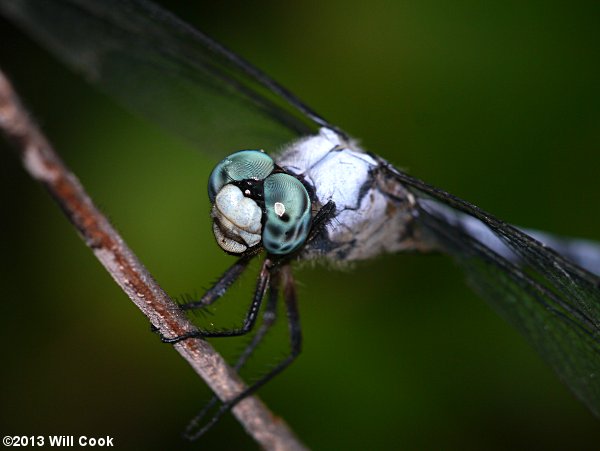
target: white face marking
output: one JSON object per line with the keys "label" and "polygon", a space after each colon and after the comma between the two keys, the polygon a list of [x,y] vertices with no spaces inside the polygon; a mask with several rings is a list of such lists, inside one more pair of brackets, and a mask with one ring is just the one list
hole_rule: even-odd
{"label": "white face marking", "polygon": [[281,217],[284,215],[285,211],[285,205],[279,202],[276,202],[274,205],[274,210],[276,214],[280,217]]}
{"label": "white face marking", "polygon": [[245,196],[239,188],[233,185],[225,185],[218,193],[212,210],[213,224],[213,230],[218,243],[225,251],[235,253],[240,253],[244,251],[249,247],[255,246],[260,242],[262,225],[261,223],[262,211],[255,201]]}

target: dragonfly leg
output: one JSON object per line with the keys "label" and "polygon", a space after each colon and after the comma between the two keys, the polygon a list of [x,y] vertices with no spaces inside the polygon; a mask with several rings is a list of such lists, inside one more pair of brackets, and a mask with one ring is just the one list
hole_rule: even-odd
{"label": "dragonfly leg", "polygon": [[245,256],[240,258],[232,265],[226,271],[212,287],[208,289],[205,293],[199,300],[182,304],[179,305],[182,310],[192,310],[205,307],[213,303],[225,294],[228,289],[240,276],[246,269],[253,256]]}
{"label": "dragonfly leg", "polygon": [[307,238],[307,242],[311,241],[320,233],[330,220],[334,216],[336,207],[334,201],[329,201],[316,213],[313,219],[312,225],[311,229]]}
{"label": "dragonfly leg", "polygon": [[263,321],[251,341],[238,358],[233,368],[237,371],[241,369],[266,335],[269,330],[276,320],[277,316],[277,305],[279,290],[279,279],[278,274],[272,274],[269,289],[269,295],[265,309],[262,316]]}
{"label": "dragonfly leg", "polygon": [[[200,330],[196,330],[180,336],[170,338],[164,337],[161,333],[161,340],[166,343],[174,344],[186,339],[195,338],[228,337],[238,336],[246,334],[251,331],[255,323],[267,288],[268,288],[271,274],[271,261],[268,257],[263,263],[259,274],[255,291],[251,304],[241,327],[232,329],[214,331]],[[220,296],[225,292],[217,293]],[[224,279],[222,277],[217,285]],[[234,277],[230,284],[236,279]],[[224,274],[227,276],[229,271]],[[233,264],[232,268],[237,266]],[[242,272],[240,271],[236,278]]]}
{"label": "dragonfly leg", "polygon": [[[273,368],[256,382],[231,399],[223,403],[212,418],[199,430],[192,435],[185,435],[192,440],[195,440],[207,432],[221,417],[235,406],[239,402],[256,391],[262,386],[279,374],[293,362],[301,352],[302,336],[300,324],[299,312],[297,306],[297,300],[296,289],[290,265],[284,265],[280,270],[281,279],[283,286],[283,292],[288,320],[290,337],[290,352],[286,358],[281,361]],[[200,418],[199,415],[195,420],[195,427]],[[201,413],[205,413],[209,409],[205,408]]]}
{"label": "dragonfly leg", "polygon": [[[238,371],[242,368],[264,338],[271,327],[275,323],[277,316],[277,305],[279,289],[279,280],[276,273],[274,274],[269,289],[269,295],[266,307],[262,317],[263,321],[251,341],[238,358],[233,367],[234,371]],[[202,435],[203,431],[197,431],[201,421],[210,409],[212,409],[220,400],[215,394],[211,399],[193,419],[189,423],[184,433],[184,437],[193,442]]]}
{"label": "dragonfly leg", "polygon": [[[225,272],[205,293],[199,300],[178,305],[183,310],[191,310],[203,308],[213,303],[225,294],[227,290],[238,278],[244,272],[254,255],[240,257],[232,266],[230,266]],[[178,337],[171,339],[165,337],[160,333],[158,328],[151,324],[151,331],[159,334],[162,341],[168,343],[174,343],[190,337],[186,336],[177,340]]]}

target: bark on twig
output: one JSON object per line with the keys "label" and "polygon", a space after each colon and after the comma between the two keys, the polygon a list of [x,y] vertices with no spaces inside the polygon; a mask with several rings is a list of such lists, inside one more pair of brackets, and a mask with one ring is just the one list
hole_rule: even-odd
{"label": "bark on twig", "polygon": [[[120,287],[150,321],[156,327],[167,337],[182,335],[194,329],[193,325],[157,283],[101,212],[96,208],[78,180],[59,158],[37,126],[29,117],[8,80],[0,70],[0,129],[17,150],[27,172],[46,188],[78,231],[86,244]],[[198,339],[188,339],[173,346],[204,380],[221,400],[231,399],[245,388],[243,382],[218,353],[206,341]],[[251,436],[265,449],[293,450],[305,449],[284,421],[274,416],[257,397],[248,397],[234,407],[233,413]]]}

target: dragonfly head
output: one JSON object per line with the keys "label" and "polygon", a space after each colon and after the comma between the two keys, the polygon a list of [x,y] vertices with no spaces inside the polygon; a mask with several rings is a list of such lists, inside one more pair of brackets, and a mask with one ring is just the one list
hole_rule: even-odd
{"label": "dragonfly head", "polygon": [[209,177],[208,192],[212,206],[213,231],[218,244],[228,253],[239,255],[261,244],[270,254],[285,255],[297,250],[305,241],[309,233],[311,220],[311,202],[307,190],[299,180],[275,165],[271,157],[259,150],[242,150],[223,159],[214,169]]}

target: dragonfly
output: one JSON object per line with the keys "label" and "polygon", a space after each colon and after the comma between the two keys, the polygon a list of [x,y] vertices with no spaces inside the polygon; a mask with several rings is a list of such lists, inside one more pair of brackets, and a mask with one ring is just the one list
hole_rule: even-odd
{"label": "dragonfly", "polygon": [[[236,149],[246,149],[242,138],[249,135],[284,145],[278,156],[271,159],[267,173],[257,175],[253,172],[239,180],[232,175],[237,153],[226,157],[211,176],[212,200],[217,202],[223,189],[233,186],[242,190],[241,202],[251,198],[260,209],[258,241],[245,241],[236,226],[224,225],[225,206],[214,206],[215,235],[226,251],[240,258],[197,304],[203,305],[213,302],[244,271],[250,259],[266,253],[253,302],[244,325],[253,326],[265,292],[277,293],[280,284],[290,284],[284,297],[291,323],[292,358],[299,353],[301,338],[290,267],[298,261],[325,261],[334,266],[370,259],[382,253],[404,252],[440,252],[451,256],[464,271],[471,286],[507,320],[518,329],[570,389],[596,416],[600,415],[600,244],[585,240],[568,239],[541,232],[514,227],[466,201],[395,168],[382,157],[365,151],[349,134],[314,111],[278,83],[229,50],[166,11],[146,1],[95,1],[76,0],[44,2],[26,1],[0,2],[1,10],[65,61],[126,105],[194,142],[229,136]],[[292,224],[305,230],[296,234],[292,248],[284,252],[265,243],[265,231],[285,214],[277,213],[277,204],[294,209],[297,197],[273,204],[273,211],[267,211],[265,183],[276,175],[289,176],[307,202],[300,215],[305,220]],[[252,328],[245,326],[224,335],[236,335]],[[289,358],[276,368],[277,373],[291,362]],[[251,161],[264,155],[254,149]],[[211,336],[208,331],[198,331],[198,336]],[[267,313],[273,308],[268,298]],[[220,175],[224,182],[212,182]],[[191,109],[198,115],[183,114]]]}

